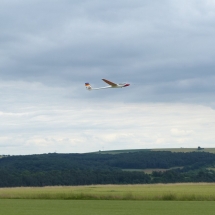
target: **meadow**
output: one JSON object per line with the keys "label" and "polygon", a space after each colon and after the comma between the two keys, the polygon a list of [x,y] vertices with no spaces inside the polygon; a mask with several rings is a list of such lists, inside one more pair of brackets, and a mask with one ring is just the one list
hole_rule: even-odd
{"label": "meadow", "polygon": [[14,200],[0,199],[0,210],[1,214],[8,215],[72,215],[70,214],[79,215],[93,215],[97,214],[102,215],[129,215],[133,214],[138,215],[138,214],[151,215],[159,214],[160,215],[179,215],[183,214],[196,215],[213,215],[215,210],[215,206],[214,202],[207,201],[199,202],[194,201],[190,202],[176,201],[132,201],[130,200],[126,201],[104,200],[100,201],[96,200]]}
{"label": "meadow", "polygon": [[45,187],[29,188],[25,187],[15,188],[0,188],[0,208],[1,214],[14,215],[60,215],[74,214],[77,215],[92,215],[96,214],[105,215],[120,215],[141,214],[152,215],[156,214],[165,215],[177,215],[181,214],[198,215],[210,215],[214,214],[215,208],[215,183],[190,183],[188,184],[166,184],[144,185],[104,185],[57,187]]}
{"label": "meadow", "polygon": [[133,185],[102,185],[80,186],[47,187],[21,188],[0,188],[0,199],[38,199],[73,200],[127,200],[162,201],[168,200],[175,201],[215,201],[215,183],[189,183],[183,184],[167,184]]}
{"label": "meadow", "polygon": [[186,153],[191,152],[202,152],[215,153],[215,148],[203,148],[200,150],[193,148],[168,148],[164,149],[153,149],[150,151],[163,151],[178,152],[182,152]]}
{"label": "meadow", "polygon": [[215,148],[203,148],[200,150],[199,150],[196,148],[159,148],[161,149],[158,148],[154,149],[137,149],[119,150],[103,151],[95,152],[93,153],[106,154],[113,154],[126,153],[133,152],[150,151],[161,151],[178,152],[182,152],[186,153],[193,152],[202,152],[215,153]]}

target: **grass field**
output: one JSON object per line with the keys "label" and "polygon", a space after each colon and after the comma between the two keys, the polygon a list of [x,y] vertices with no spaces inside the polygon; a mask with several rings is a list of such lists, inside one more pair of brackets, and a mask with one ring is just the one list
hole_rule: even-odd
{"label": "grass field", "polygon": [[6,215],[72,215],[70,214],[78,215],[97,215],[95,214],[104,215],[129,215],[133,214],[156,215],[156,214],[163,215],[179,215],[183,214],[196,215],[213,215],[215,210],[215,206],[214,202],[195,202],[155,201],[123,201],[105,200],[101,201],[91,200],[51,200],[0,200],[0,208],[1,214]]}
{"label": "grass field", "polygon": [[106,154],[113,154],[126,153],[133,152],[150,151],[163,151],[180,152],[185,152],[183,153],[192,152],[204,152],[215,153],[215,148],[205,148],[201,150],[198,150],[197,147],[195,148],[169,148],[153,149],[142,149],[120,150],[104,151],[95,152],[93,153]]}
{"label": "grass field", "polygon": [[69,215],[73,214],[78,215],[93,215],[97,214],[102,215],[123,215],[138,214],[153,215],[157,214],[162,215],[179,215],[183,214],[196,215],[213,215],[215,210],[215,183],[206,184],[208,183],[192,184],[175,184],[137,185],[120,185],[88,186],[66,187],[54,187],[32,188],[0,188],[0,214],[13,215]]}
{"label": "grass field", "polygon": [[186,152],[184,153],[189,152],[204,152],[215,153],[215,148],[206,148],[201,150],[197,150],[197,148],[167,148],[165,149],[153,149],[150,151],[164,151],[179,152]]}
{"label": "grass field", "polygon": [[215,201],[215,183],[191,183],[189,184],[167,184],[145,185],[106,185],[84,186],[60,187],[54,187],[32,188],[0,188],[0,199],[45,199],[68,200],[135,200],[154,201],[163,200],[186,201]]}
{"label": "grass field", "polygon": [[[164,172],[169,170],[178,169],[178,168],[181,169],[184,167],[171,167],[173,168],[165,169],[123,169],[123,171],[128,171],[132,172],[136,171],[139,172],[143,172],[147,174],[152,174],[153,171]],[[208,170],[215,170],[215,168],[208,168]]]}

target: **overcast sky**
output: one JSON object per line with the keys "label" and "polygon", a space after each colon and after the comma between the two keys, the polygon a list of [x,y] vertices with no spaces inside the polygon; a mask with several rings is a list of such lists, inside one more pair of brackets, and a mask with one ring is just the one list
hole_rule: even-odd
{"label": "overcast sky", "polygon": [[[214,147],[215,133],[215,0],[165,0],[161,1],[131,0],[118,0],[112,1],[90,0],[0,0],[0,154],[8,154],[69,153],[81,153],[102,150],[193,147]],[[112,89],[88,92],[83,85],[88,81],[93,87],[107,86],[102,80],[102,77],[117,83],[128,82],[132,86],[121,89]]]}

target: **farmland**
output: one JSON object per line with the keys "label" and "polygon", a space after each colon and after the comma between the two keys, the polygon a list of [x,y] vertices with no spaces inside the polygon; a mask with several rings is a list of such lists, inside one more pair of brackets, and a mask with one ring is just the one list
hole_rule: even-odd
{"label": "farmland", "polygon": [[129,200],[160,201],[164,200],[187,201],[215,201],[215,183],[190,183],[182,184],[167,184],[145,185],[102,185],[80,186],[62,186],[50,187],[18,188],[0,188],[0,199],[47,199],[70,200]]}
{"label": "farmland", "polygon": [[214,214],[215,208],[215,183],[191,183],[187,184],[167,184],[145,185],[100,185],[84,186],[54,187],[22,188],[0,188],[0,206],[2,214],[13,215],[13,214],[20,215],[38,215],[42,214],[47,215],[56,215],[60,214],[65,215],[69,214],[84,215],[98,214],[103,215],[116,215],[145,214],[150,215],[154,214],[167,215],[173,214],[177,215],[181,214],[198,215],[207,214],[205,215],[210,215]]}
{"label": "farmland", "polygon": [[215,166],[215,153],[202,152],[202,148],[199,152],[190,152],[186,153],[180,152],[175,153],[168,151],[147,151],[149,150],[129,153],[103,154],[90,153],[86,154],[59,154],[55,153],[38,155],[16,156],[8,156],[0,159],[0,187],[33,187],[56,186],[70,186],[100,184],[141,184],[195,182],[215,182],[215,172],[213,169]]}
{"label": "farmland", "polygon": [[215,210],[215,206],[214,202],[189,202],[161,201],[122,201],[106,200],[102,201],[90,200],[78,200],[74,201],[62,200],[0,200],[1,214],[14,215],[54,215],[69,215],[73,214],[78,215],[93,215],[97,214],[102,215],[121,215],[142,214],[153,215],[157,214],[162,215],[179,215],[183,214],[196,215],[213,215]]}
{"label": "farmland", "polygon": [[[108,215],[145,214],[150,215],[155,214],[168,215],[172,214],[207,215],[214,214],[215,208],[215,183],[175,183],[178,182],[193,181],[203,182],[207,181],[214,182],[215,178],[214,166],[215,157],[213,149],[161,149],[152,150],[125,150],[108,152],[81,154],[52,154],[21,156],[8,156],[0,159],[0,181],[2,185],[0,189],[0,207],[1,214],[15,215],[41,215],[74,214],[81,215],[85,214],[89,215],[94,214]],[[72,186],[62,186],[64,185],[74,185]]]}
{"label": "farmland", "polygon": [[215,153],[215,148],[203,148],[200,150],[197,149],[199,148],[159,148],[155,149],[142,149],[120,150],[103,151],[96,152],[94,153],[105,154],[114,154],[127,153],[136,152],[153,151],[159,151],[163,152],[161,151],[178,152],[188,153],[191,152],[202,152]]}

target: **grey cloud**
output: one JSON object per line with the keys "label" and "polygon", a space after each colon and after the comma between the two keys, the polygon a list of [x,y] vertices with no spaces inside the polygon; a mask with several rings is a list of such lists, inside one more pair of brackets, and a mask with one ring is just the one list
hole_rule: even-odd
{"label": "grey cloud", "polygon": [[[172,101],[184,94],[185,98],[200,91],[207,93],[208,91],[213,92],[213,86],[208,89],[207,85],[193,84],[192,89],[186,89],[175,87],[175,83],[197,78],[208,81],[208,77],[213,77],[214,59],[215,54],[212,46],[215,34],[214,30],[214,5],[208,1],[180,1],[180,3],[176,1],[125,1],[105,2],[95,1],[49,1],[45,3],[41,1],[21,1],[20,5],[13,1],[2,3],[0,43],[1,47],[0,55],[3,60],[0,61],[1,79],[6,80],[23,80],[32,82],[36,81],[47,85],[68,87],[72,85],[79,87],[81,83],[87,81],[92,82],[96,85],[102,85],[101,78],[108,78],[116,82],[129,81],[134,85],[130,93],[133,100],[146,101],[141,97],[145,94],[154,101],[163,99]],[[86,99],[85,93],[80,92],[79,95]],[[97,94],[101,100],[102,93]],[[119,90],[115,95],[116,99],[119,94]]]}
{"label": "grey cloud", "polygon": [[[24,0],[3,0],[0,4],[0,107],[1,132],[0,139],[1,153],[10,154],[17,154],[53,152],[82,152],[99,150],[104,147],[108,149],[167,147],[179,147],[184,146],[196,147],[204,142],[204,147],[213,146],[214,136],[214,110],[205,106],[214,107],[214,94],[215,88],[214,61],[215,53],[213,45],[215,36],[215,4],[208,0],[180,0],[149,1],[135,0],[131,1],[127,0],[106,1],[92,0],[56,0],[50,1],[34,0],[30,1]],[[103,77],[118,83],[127,82],[131,83],[130,87],[122,89],[114,89],[99,91],[85,91],[84,83],[89,82],[95,87],[104,86]],[[184,137],[187,132],[191,135]]]}

